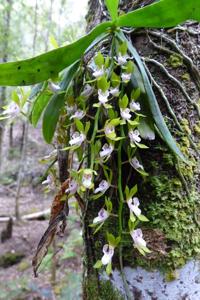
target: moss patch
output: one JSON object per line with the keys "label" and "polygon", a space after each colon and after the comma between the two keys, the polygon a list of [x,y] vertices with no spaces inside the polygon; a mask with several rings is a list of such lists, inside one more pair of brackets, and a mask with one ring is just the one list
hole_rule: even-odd
{"label": "moss patch", "polygon": [[119,291],[115,289],[110,281],[101,280],[98,287],[97,281],[94,277],[90,275],[87,279],[86,282],[85,290],[87,291],[87,295],[85,294],[83,298],[85,300],[94,300],[92,299],[99,300],[124,300],[124,297],[121,295]]}

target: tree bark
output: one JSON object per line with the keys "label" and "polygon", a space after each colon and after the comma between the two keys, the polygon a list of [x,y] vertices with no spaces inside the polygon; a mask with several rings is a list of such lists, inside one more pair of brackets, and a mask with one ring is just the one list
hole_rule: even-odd
{"label": "tree bark", "polygon": [[[5,4],[6,8],[5,7],[4,20],[4,30],[3,34],[4,38],[3,37],[2,54],[2,61],[3,63],[7,62],[8,58],[8,47],[10,31],[11,9],[12,11],[12,0],[7,0]],[[0,167],[1,169],[2,150],[3,139],[5,122],[2,122],[1,120],[0,131]],[[4,106],[5,105],[6,95],[6,87],[1,87],[0,95],[0,107]]]}
{"label": "tree bark", "polygon": [[[99,202],[92,203],[88,206],[83,218],[84,234],[84,265],[83,288],[83,299],[110,299],[169,300],[187,299],[196,300],[200,298],[200,288],[198,270],[195,260],[200,250],[200,207],[199,203],[200,181],[199,157],[200,139],[200,117],[199,113],[200,107],[199,102],[200,92],[199,79],[200,53],[198,45],[200,37],[199,24],[195,22],[186,22],[183,26],[166,30],[138,30],[130,35],[129,37],[143,59],[161,110],[167,124],[185,156],[193,163],[189,165],[178,162],[160,137],[156,136],[156,140],[148,143],[149,149],[140,152],[143,164],[149,175],[144,181],[134,171],[125,169],[123,175],[125,183],[127,178],[127,172],[130,172],[130,181],[139,184],[139,197],[142,203],[143,209],[149,220],[142,229],[148,246],[152,252],[145,257],[138,255],[131,244],[123,248],[122,255],[122,262],[120,253],[115,253],[114,266],[114,272],[109,278],[101,271],[94,270],[93,265],[102,255],[102,248],[105,243],[102,233],[93,234],[90,225],[98,210]],[[102,2],[95,0],[89,0],[88,24],[88,30],[107,17],[107,13]],[[149,4],[154,1],[120,1],[120,9],[127,11]],[[117,225],[108,220],[108,225],[103,225],[104,233],[108,230],[115,234]],[[117,200],[114,208],[117,212]]]}

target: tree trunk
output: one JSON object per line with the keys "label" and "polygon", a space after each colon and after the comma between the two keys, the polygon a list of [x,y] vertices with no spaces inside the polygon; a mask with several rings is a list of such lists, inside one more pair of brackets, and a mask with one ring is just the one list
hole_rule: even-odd
{"label": "tree trunk", "polygon": [[[2,61],[3,63],[7,62],[8,58],[8,47],[10,31],[11,9],[12,11],[12,0],[7,0],[5,4],[5,13],[3,17],[4,17],[4,29],[3,36],[2,55]],[[2,150],[3,138],[4,132],[4,128],[5,122],[2,122],[1,120],[0,131],[0,166],[1,168]],[[6,87],[1,87],[0,96],[0,107],[4,106],[5,105],[6,95]]]}
{"label": "tree trunk", "polygon": [[[88,226],[96,215],[98,204],[94,201],[89,204],[83,218],[84,232],[84,256],[83,299],[135,299],[148,300],[152,299],[167,300],[189,299],[194,300],[200,299],[200,283],[199,270],[195,259],[200,251],[200,211],[199,198],[200,186],[199,153],[200,143],[199,139],[200,133],[200,107],[199,103],[200,89],[200,74],[198,70],[200,63],[200,53],[198,45],[200,37],[199,24],[195,22],[187,22],[181,26],[167,30],[137,30],[129,36],[144,62],[155,93],[166,122],[182,151],[192,164],[186,165],[181,162],[177,161],[158,134],[155,140],[148,143],[149,149],[140,152],[141,158],[145,168],[150,175],[143,181],[133,170],[123,169],[122,177],[124,182],[130,178],[130,182],[138,183],[139,189],[139,194],[145,214],[149,220],[142,228],[150,253],[144,257],[138,254],[130,242],[121,252],[115,253],[114,263],[114,271],[110,277],[106,276],[104,272],[94,269],[93,265],[102,257],[102,248],[105,242],[102,232],[92,235],[92,228]],[[96,0],[89,0],[88,24],[88,30],[105,18],[105,7]],[[121,1],[120,9],[125,11],[135,9],[154,1]],[[115,235],[116,224],[108,220],[103,227],[104,234],[107,230]],[[118,203],[116,198],[115,205],[114,210],[118,211]]]}

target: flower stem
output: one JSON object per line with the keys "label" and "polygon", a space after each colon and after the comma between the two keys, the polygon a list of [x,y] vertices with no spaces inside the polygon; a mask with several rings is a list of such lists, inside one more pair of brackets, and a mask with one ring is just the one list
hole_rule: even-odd
{"label": "flower stem", "polygon": [[94,144],[95,139],[98,129],[98,123],[100,111],[100,106],[97,110],[97,111],[95,115],[94,127],[92,136],[90,141],[91,147],[91,156],[90,169],[93,169],[94,163],[94,152],[92,148],[92,147]]}

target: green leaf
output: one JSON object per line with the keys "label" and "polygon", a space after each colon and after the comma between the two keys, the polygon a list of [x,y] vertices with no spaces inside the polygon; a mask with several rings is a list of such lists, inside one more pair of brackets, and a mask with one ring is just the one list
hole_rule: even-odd
{"label": "green leaf", "polygon": [[100,68],[104,65],[104,56],[100,53],[102,52],[98,52],[94,59],[95,64]]}
{"label": "green leaf", "polygon": [[[63,108],[65,101],[65,95],[66,94],[62,93],[61,94],[57,94],[53,95],[48,104],[44,113],[42,126],[43,128],[43,134],[44,138],[47,143],[51,143],[53,137],[59,117],[62,108]],[[66,90],[67,91],[69,86],[75,75],[79,67],[79,61],[78,61],[68,68],[68,69],[65,73],[65,75],[60,85],[62,91]]]}
{"label": "green leaf", "polygon": [[145,216],[141,214],[141,215],[138,216],[138,218],[140,221],[147,222],[149,221]]}
{"label": "green leaf", "polygon": [[131,95],[131,99],[134,100],[136,100],[140,97],[141,91],[139,87],[137,89],[132,91]]}
{"label": "green leaf", "polygon": [[125,94],[122,99],[119,99],[119,107],[124,109],[128,106],[129,100],[126,94]]}
{"label": "green leaf", "polygon": [[142,138],[145,139],[154,140],[155,138],[155,131],[153,123],[151,119],[149,118],[143,118],[140,122],[138,126],[138,129]]}
{"label": "green leaf", "polygon": [[131,53],[136,61],[142,77],[144,86],[148,97],[149,108],[150,108],[154,121],[157,127],[160,132],[163,139],[171,150],[172,150],[174,154],[180,158],[185,162],[188,163],[186,159],[178,147],[167,126],[165,122],[159,107],[156,97],[154,93],[148,77],[145,70],[144,66],[141,60],[139,55],[136,50],[131,43],[129,43],[123,33],[122,32],[117,36],[122,40],[126,40],[128,44],[128,48]]}
{"label": "green leaf", "polygon": [[45,108],[49,100],[52,95],[52,94],[47,91],[43,91],[36,99],[34,102],[31,114],[31,123],[32,123],[35,128],[37,124],[43,111]]}
{"label": "green leaf", "polygon": [[160,0],[160,1],[147,6],[136,10],[121,16],[117,20],[117,25],[120,26],[143,27],[159,28],[163,28],[172,27],[184,22],[185,21],[191,19],[195,20],[200,21],[200,4],[198,0]]}
{"label": "green leaf", "polygon": [[97,84],[98,88],[99,89],[100,89],[104,92],[105,92],[109,89],[110,83],[108,83],[106,77],[104,76],[99,79]]}
{"label": "green leaf", "polygon": [[77,128],[79,132],[84,132],[84,126],[82,122],[78,119],[73,120],[75,121],[76,127]]}
{"label": "green leaf", "polygon": [[111,262],[109,263],[108,264],[106,268],[106,272],[108,276],[112,273],[112,266]]}
{"label": "green leaf", "polygon": [[102,267],[102,263],[101,260],[98,260],[93,267],[97,269],[101,268]]}
{"label": "green leaf", "polygon": [[112,24],[112,22],[105,22],[95,27],[88,35],[81,38],[75,42],[69,45],[53,50],[30,59],[28,59],[16,62],[12,62],[0,64],[0,86],[21,86],[30,85],[41,82],[53,77],[57,76],[58,73],[75,62],[75,61],[79,60],[91,43],[109,28]]}
{"label": "green leaf", "polygon": [[136,218],[132,212],[130,212],[130,219],[133,224],[136,220]]}
{"label": "green leaf", "polygon": [[105,3],[112,19],[112,20],[116,20],[118,15],[118,8],[119,0],[105,0]]}
{"label": "green leaf", "polygon": [[113,72],[111,76],[111,82],[113,87],[118,87],[119,86],[121,81],[119,76],[114,72]]}
{"label": "green leaf", "polygon": [[137,193],[138,189],[137,184],[132,188],[131,189],[129,192],[129,198],[131,198]]}
{"label": "green leaf", "polygon": [[20,106],[20,99],[18,94],[15,89],[14,91],[13,89],[11,96],[12,100],[19,106]]}
{"label": "green leaf", "polygon": [[107,233],[107,239],[110,245],[115,246],[116,242],[114,235],[108,232]]}

